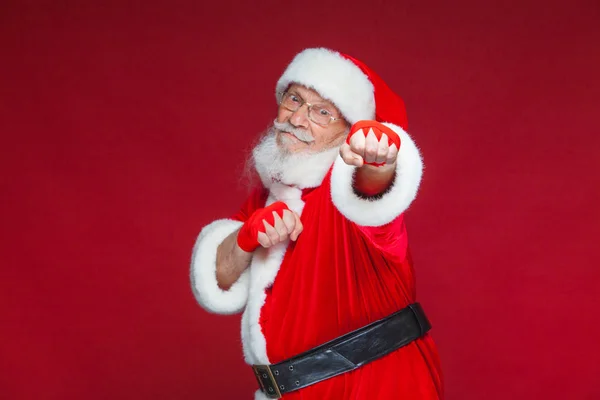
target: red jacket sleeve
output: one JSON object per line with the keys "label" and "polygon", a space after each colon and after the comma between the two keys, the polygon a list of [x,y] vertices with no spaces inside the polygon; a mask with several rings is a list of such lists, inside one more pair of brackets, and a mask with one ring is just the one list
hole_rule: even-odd
{"label": "red jacket sleeve", "polygon": [[371,227],[356,225],[355,226],[362,234],[369,243],[385,255],[386,258],[401,262],[406,258],[407,254],[408,242],[406,228],[404,222],[403,214],[401,214],[389,223],[381,226]]}
{"label": "red jacket sleeve", "polygon": [[265,188],[260,187],[260,188],[253,189],[250,195],[242,205],[238,212],[229,218],[237,221],[244,222],[257,210],[264,207],[267,199],[268,193]]}

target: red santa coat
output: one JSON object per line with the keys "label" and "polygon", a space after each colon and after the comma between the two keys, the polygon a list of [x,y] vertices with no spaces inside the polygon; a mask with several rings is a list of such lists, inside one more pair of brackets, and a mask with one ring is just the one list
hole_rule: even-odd
{"label": "red santa coat", "polygon": [[[192,280],[196,296],[203,307],[212,312],[226,314],[244,311],[242,318],[242,339],[247,364],[272,364],[282,361],[384,317],[416,301],[414,277],[403,213],[415,196],[420,181],[422,165],[418,151],[406,133],[394,125],[403,140],[398,163],[396,178],[391,190],[380,199],[373,201],[360,198],[352,190],[353,167],[346,165],[339,157],[315,187],[302,189],[277,183],[254,191],[237,214],[228,219],[216,221],[203,229],[195,247],[192,265]],[[351,372],[337,376],[284,396],[284,398],[304,400],[323,399],[440,399],[443,393],[439,356],[429,333],[425,336],[392,353]],[[258,248],[249,267],[229,290],[223,292],[216,284],[216,248],[225,237],[237,229],[255,210],[278,200],[283,201],[301,216],[304,228],[297,241],[281,243],[269,249]],[[265,399],[261,392],[257,392],[256,399]]]}

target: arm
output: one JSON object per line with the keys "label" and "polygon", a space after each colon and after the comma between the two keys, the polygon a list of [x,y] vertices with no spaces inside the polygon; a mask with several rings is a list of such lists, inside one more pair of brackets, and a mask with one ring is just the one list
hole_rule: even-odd
{"label": "arm", "polygon": [[384,192],[392,185],[396,170],[396,161],[400,144],[400,139],[397,133],[392,129],[374,121],[361,121],[353,126],[345,143],[339,151],[345,163],[358,167],[355,172],[354,189],[366,196],[375,196]]}
{"label": "arm", "polygon": [[197,240],[192,257],[191,280],[194,294],[199,304],[208,311],[220,314],[232,314],[240,311],[246,306],[249,290],[249,266],[254,251],[260,246],[267,248],[287,239],[296,240],[302,229],[302,225],[297,214],[289,210],[284,203],[277,202],[267,207],[253,211],[245,222],[229,219],[218,220],[203,228]]}
{"label": "arm", "polygon": [[225,238],[221,244],[217,247],[217,258],[216,275],[218,287],[224,290],[228,290],[240,277],[249,265],[252,258],[253,253],[244,251],[237,245],[237,240],[239,229]]}
{"label": "arm", "polygon": [[[407,209],[415,198],[422,178],[423,164],[420,152],[410,136],[401,127],[387,123],[381,124],[375,121],[365,121],[369,124],[362,123],[362,127],[369,125],[366,129],[352,129],[346,142],[340,149],[340,157],[335,161],[331,176],[331,194],[334,205],[346,218],[362,226],[380,226],[390,223]],[[372,130],[379,130],[377,136]]]}
{"label": "arm", "polygon": [[227,238],[239,230],[243,224],[240,220],[229,219],[221,219],[213,222],[203,227],[195,243],[192,256],[190,272],[190,277],[193,294],[201,307],[210,312],[218,314],[233,314],[241,311],[246,305],[249,289],[249,269],[244,271],[224,289],[218,279],[218,259],[225,253],[218,251],[222,244],[227,242]]}
{"label": "arm", "polygon": [[386,191],[392,185],[395,174],[396,164],[396,163],[379,167],[369,165],[364,165],[358,168],[355,173],[354,186],[353,186],[356,191],[368,197],[372,197],[380,194]]}
{"label": "arm", "polygon": [[255,211],[242,227],[226,237],[217,249],[217,264],[216,273],[218,286],[224,290],[229,289],[233,283],[237,281],[242,274],[249,266],[254,250],[260,246],[267,248],[288,239],[295,241],[303,228],[299,215],[291,210],[282,202],[277,202],[269,206]]}

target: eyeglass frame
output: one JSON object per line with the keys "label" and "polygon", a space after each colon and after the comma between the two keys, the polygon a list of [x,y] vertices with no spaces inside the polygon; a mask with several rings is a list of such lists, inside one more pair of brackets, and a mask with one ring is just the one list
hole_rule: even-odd
{"label": "eyeglass frame", "polygon": [[305,104],[308,106],[307,115],[308,119],[314,123],[320,126],[324,127],[329,125],[333,122],[340,121],[344,121],[344,118],[340,117],[338,118],[330,116],[330,120],[326,124],[322,124],[315,121],[310,117],[312,107],[315,105],[304,100],[300,94],[296,93],[295,95],[300,98],[302,102],[299,107],[295,111],[283,105],[283,101],[284,97],[289,91],[287,90],[283,92],[278,92],[281,96],[281,100],[279,103],[279,105],[292,112],[296,112],[302,108]]}

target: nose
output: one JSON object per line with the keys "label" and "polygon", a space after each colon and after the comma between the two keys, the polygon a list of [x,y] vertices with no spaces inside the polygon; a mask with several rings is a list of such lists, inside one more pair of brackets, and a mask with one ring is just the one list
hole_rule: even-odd
{"label": "nose", "polygon": [[308,128],[309,124],[308,123],[308,107],[305,103],[302,106],[292,113],[290,117],[289,122],[296,127]]}

